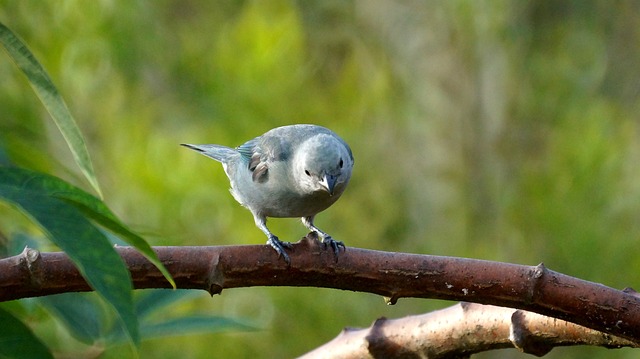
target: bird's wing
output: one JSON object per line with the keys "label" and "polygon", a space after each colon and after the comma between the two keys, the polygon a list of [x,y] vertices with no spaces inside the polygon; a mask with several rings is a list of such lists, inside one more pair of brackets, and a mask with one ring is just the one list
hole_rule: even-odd
{"label": "bird's wing", "polygon": [[253,181],[262,183],[268,180],[268,174],[269,166],[275,161],[281,161],[288,157],[288,147],[285,140],[278,136],[261,136],[246,142],[236,148],[247,165],[248,169],[252,172],[252,177]]}
{"label": "bird's wing", "polygon": [[247,162],[249,162],[251,159],[254,153],[258,138],[253,138],[255,139],[250,140],[243,144],[235,148],[240,153],[243,160]]}

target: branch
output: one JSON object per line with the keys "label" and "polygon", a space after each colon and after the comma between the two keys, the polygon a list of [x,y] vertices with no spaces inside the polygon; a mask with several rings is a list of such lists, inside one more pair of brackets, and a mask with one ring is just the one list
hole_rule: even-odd
{"label": "branch", "polygon": [[523,352],[539,356],[547,354],[553,347],[575,345],[603,346],[608,348],[631,347],[640,347],[636,343],[564,321],[521,310],[470,303],[460,303],[454,306],[430,313],[393,320],[383,318],[376,320],[368,329],[345,329],[333,340],[302,356],[301,359],[328,358],[409,358],[453,358],[468,357],[472,354],[484,351],[507,348],[517,348]]}
{"label": "branch", "polygon": [[[565,320],[634,341],[640,341],[640,298],[634,294],[564,275],[547,269],[541,264],[534,267],[471,259],[375,251],[350,247],[337,258],[319,242],[315,236],[310,235],[289,249],[291,261],[290,267],[267,245],[201,247],[155,247],[158,256],[174,278],[178,288],[207,290],[211,294],[219,294],[222,289],[257,286],[296,286],[323,287],[373,293],[387,297],[388,303],[393,304],[401,297],[431,298],[472,302],[522,309]],[[29,248],[20,255],[0,260],[0,301],[70,292],[91,290],[65,253],[40,253]],[[169,284],[155,267],[134,249],[129,247],[116,247],[130,270],[135,289],[170,288]]]}

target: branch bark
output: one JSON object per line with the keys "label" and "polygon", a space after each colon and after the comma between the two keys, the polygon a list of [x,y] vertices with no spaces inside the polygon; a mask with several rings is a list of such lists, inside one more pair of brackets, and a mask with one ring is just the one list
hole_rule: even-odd
{"label": "branch bark", "polygon": [[[401,297],[433,298],[480,303],[522,309],[561,319],[640,343],[640,298],[633,292],[616,290],[603,285],[582,280],[549,270],[541,264],[536,267],[460,258],[375,251],[350,247],[337,258],[311,234],[290,249],[291,265],[287,265],[270,247],[253,245],[205,247],[153,247],[160,259],[174,277],[178,288],[207,290],[210,294],[220,294],[223,289],[256,286],[299,286],[322,287],[373,293],[386,297],[389,304],[393,304]],[[0,260],[0,301],[70,292],[91,290],[71,261],[64,253],[40,253],[32,249],[26,249],[21,255]],[[116,247],[131,272],[134,288],[170,288],[169,284],[155,267],[134,249],[127,247]]]}
{"label": "branch bark", "polygon": [[367,329],[345,329],[333,340],[300,357],[300,359],[329,358],[347,359],[354,358],[461,358],[468,357],[472,354],[495,349],[516,348],[526,353],[542,357],[556,346],[584,345],[601,346],[609,348],[632,347],[640,347],[637,343],[619,337],[613,336],[575,324],[530,312],[495,306],[463,302],[441,310],[425,314],[397,319],[379,318]]}

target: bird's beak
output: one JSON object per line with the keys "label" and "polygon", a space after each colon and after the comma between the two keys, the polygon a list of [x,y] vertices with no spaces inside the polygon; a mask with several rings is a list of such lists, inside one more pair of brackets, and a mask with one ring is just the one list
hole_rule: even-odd
{"label": "bird's beak", "polygon": [[337,180],[337,176],[331,175],[326,175],[326,173],[320,182],[320,183],[325,190],[332,196],[334,194],[334,190]]}

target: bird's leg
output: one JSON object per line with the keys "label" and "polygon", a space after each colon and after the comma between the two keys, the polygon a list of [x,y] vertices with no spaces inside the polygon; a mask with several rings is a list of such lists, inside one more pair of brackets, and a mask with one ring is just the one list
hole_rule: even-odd
{"label": "bird's leg", "polygon": [[309,230],[314,231],[322,238],[322,243],[326,246],[330,246],[333,250],[336,256],[336,260],[339,253],[339,248],[341,247],[346,250],[346,248],[343,242],[334,240],[330,235],[316,227],[313,222],[315,216],[311,216],[307,217],[301,217],[302,222]]}
{"label": "bird's leg", "polygon": [[267,228],[266,223],[266,217],[261,215],[254,215],[255,225],[268,237],[267,244],[271,246],[278,254],[280,256],[282,256],[286,263],[290,265],[290,259],[288,255],[285,251],[285,248],[292,248],[291,242],[284,242],[280,240]]}

